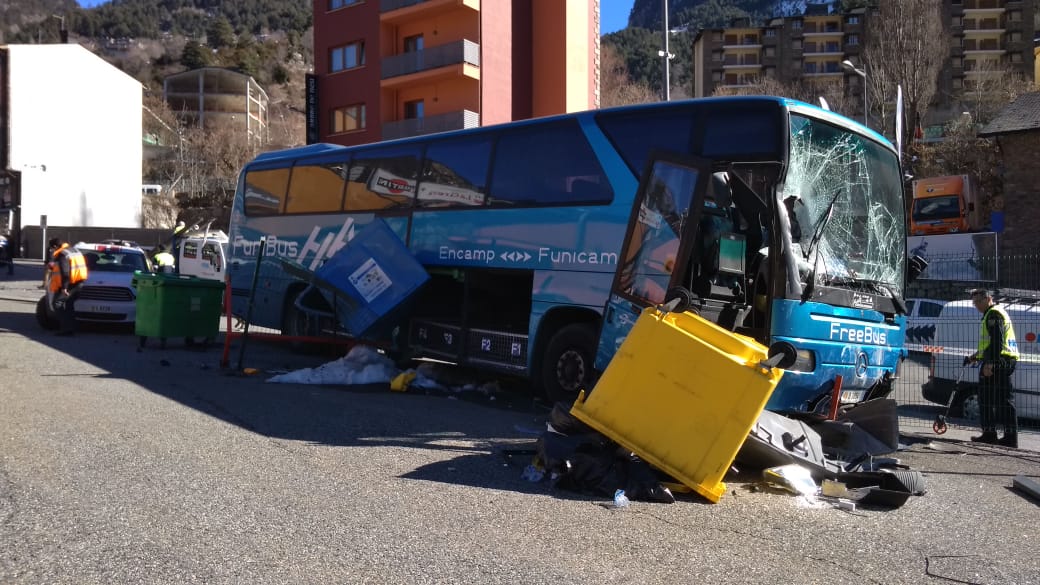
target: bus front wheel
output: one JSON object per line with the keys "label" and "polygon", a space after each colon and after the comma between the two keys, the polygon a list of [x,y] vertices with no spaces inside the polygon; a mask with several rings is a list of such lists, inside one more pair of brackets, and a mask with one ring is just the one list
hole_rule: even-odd
{"label": "bus front wheel", "polygon": [[554,402],[563,402],[569,405],[573,403],[582,389],[589,390],[593,375],[593,368],[597,338],[595,328],[589,324],[571,324],[562,328],[552,336],[543,355],[539,381],[546,396]]}

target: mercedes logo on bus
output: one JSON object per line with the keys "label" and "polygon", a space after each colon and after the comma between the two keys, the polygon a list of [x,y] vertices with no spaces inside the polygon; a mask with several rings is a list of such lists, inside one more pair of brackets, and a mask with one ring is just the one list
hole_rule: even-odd
{"label": "mercedes logo on bus", "polygon": [[860,352],[856,358],[856,362],[855,373],[857,377],[865,377],[867,372],[868,366],[868,360],[867,356],[864,352]]}

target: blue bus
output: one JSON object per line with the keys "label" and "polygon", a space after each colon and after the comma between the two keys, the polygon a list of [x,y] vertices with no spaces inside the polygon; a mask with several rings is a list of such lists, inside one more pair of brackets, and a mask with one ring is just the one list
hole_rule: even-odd
{"label": "blue bus", "polygon": [[260,155],[243,168],[232,210],[229,269],[234,314],[244,314],[261,237],[268,241],[250,321],[297,336],[336,324],[316,324],[311,311],[323,303],[306,284],[285,272],[278,256],[314,270],[371,221],[384,220],[431,275],[388,341],[417,355],[524,376],[553,400],[570,400],[603,369],[642,307],[681,297],[687,309],[789,356],[786,374],[768,406],[775,410],[811,410],[840,386],[842,401],[853,402],[887,393],[904,354],[905,210],[898,156],[890,143],[873,131],[833,112],[782,97],[749,96],[656,103],[577,113],[352,147],[318,144]]}

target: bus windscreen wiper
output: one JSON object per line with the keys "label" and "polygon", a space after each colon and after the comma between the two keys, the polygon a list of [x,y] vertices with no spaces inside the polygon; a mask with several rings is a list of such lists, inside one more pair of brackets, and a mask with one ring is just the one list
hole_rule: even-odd
{"label": "bus windscreen wiper", "polygon": [[[838,198],[842,192],[839,188],[830,201],[825,212],[818,223],[810,240],[809,244],[803,254],[806,261],[814,251],[821,241],[826,228],[833,216],[834,207]],[[802,298],[803,302],[811,296],[815,283],[816,274],[819,260],[818,252],[812,267],[808,275]]]}

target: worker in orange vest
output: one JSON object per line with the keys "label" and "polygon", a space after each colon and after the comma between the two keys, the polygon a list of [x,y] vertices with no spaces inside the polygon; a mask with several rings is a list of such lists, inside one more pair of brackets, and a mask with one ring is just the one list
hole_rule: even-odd
{"label": "worker in orange vest", "polygon": [[61,242],[57,249],[53,252],[52,261],[49,265],[50,269],[49,289],[53,294],[53,306],[58,313],[60,326],[58,335],[73,335],[75,331],[75,317],[74,308],[75,302],[79,295],[82,284],[88,278],[88,271],[85,258],[81,252],[75,248],[69,246],[68,242]]}

